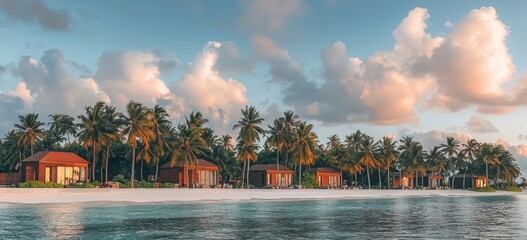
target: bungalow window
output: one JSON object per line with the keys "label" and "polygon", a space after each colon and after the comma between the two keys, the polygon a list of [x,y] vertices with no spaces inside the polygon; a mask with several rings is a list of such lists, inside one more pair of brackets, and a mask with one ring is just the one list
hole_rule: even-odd
{"label": "bungalow window", "polygon": [[51,180],[51,167],[46,167],[45,170],[45,182],[50,182]]}
{"label": "bungalow window", "polygon": [[267,185],[271,185],[271,174],[268,173],[267,176]]}
{"label": "bungalow window", "polygon": [[74,182],[78,182],[80,180],[79,178],[80,168],[78,167],[74,167],[73,170],[73,180]]}
{"label": "bungalow window", "polygon": [[81,169],[80,167],[80,181],[85,182],[86,180],[86,168],[82,167]]}
{"label": "bungalow window", "polygon": [[202,185],[206,185],[211,186],[216,185],[216,173],[215,171],[199,170],[199,184]]}
{"label": "bungalow window", "polygon": [[59,167],[61,166],[57,167],[57,183],[64,184],[65,182],[64,183],[65,171],[65,167]]}

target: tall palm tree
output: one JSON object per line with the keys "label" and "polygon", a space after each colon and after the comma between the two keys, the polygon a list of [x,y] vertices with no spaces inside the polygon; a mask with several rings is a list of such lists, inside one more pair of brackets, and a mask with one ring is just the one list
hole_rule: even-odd
{"label": "tall palm tree", "polygon": [[357,130],[357,131],[351,134],[345,136],[345,140],[344,140],[346,148],[347,153],[346,154],[348,158],[346,169],[351,173],[355,174],[355,182],[358,182],[357,175],[360,171],[361,175],[364,170],[362,166],[359,161],[358,155],[362,141],[364,140],[365,134],[363,133],[359,130]]}
{"label": "tall palm tree", "polygon": [[141,104],[133,101],[131,101],[127,104],[126,109],[127,115],[121,115],[124,125],[123,134],[127,137],[127,142],[132,148],[132,157],[131,180],[131,187],[134,188],[134,174],[136,149],[138,145],[138,140],[142,142],[146,146],[144,147],[149,147],[150,140],[154,137],[154,132],[152,131],[152,127],[153,123],[152,118],[153,118],[151,113],[149,113],[148,109]]}
{"label": "tall palm tree", "polygon": [[328,137],[329,142],[326,144],[326,148],[329,152],[328,156],[332,165],[337,165],[340,170],[341,175],[341,179],[340,186],[344,185],[343,184],[343,179],[342,177],[343,169],[346,163],[344,162],[347,160],[348,156],[346,149],[342,143],[340,142],[340,138],[336,135],[330,135],[332,136]]}
{"label": "tall palm tree", "polygon": [[[391,187],[389,182],[390,180],[390,169],[394,161],[396,160],[399,153],[396,149],[396,142],[392,140],[393,139],[385,136],[378,142],[378,146],[377,150],[379,158],[379,161],[386,171],[387,173],[387,185],[389,190]],[[380,184],[380,180],[379,178],[379,182]]]}
{"label": "tall palm tree", "polygon": [[[446,162],[445,156],[444,156],[442,151],[441,151],[440,147],[436,146],[434,148],[430,149],[429,150],[425,155],[426,163],[427,167],[431,170],[431,176],[434,176],[434,174],[444,171],[445,171]],[[430,178],[429,176],[428,180],[428,184],[431,188]]]}
{"label": "tall palm tree", "polygon": [[[245,145],[245,149],[253,149],[253,145],[257,147],[256,142],[260,141],[260,135],[265,135],[265,130],[259,126],[264,120],[264,119],[260,117],[259,113],[254,106],[250,107],[246,106],[245,110],[241,109],[242,117],[233,127],[233,130],[240,129],[237,139],[238,141],[242,141]],[[250,164],[249,160],[255,161],[258,159],[250,158],[252,159],[246,158],[242,154],[241,157],[242,158],[238,157],[239,160],[247,162],[247,187],[249,187],[249,174]]]}
{"label": "tall palm tree", "polygon": [[358,153],[358,157],[359,161],[362,165],[366,166],[367,172],[368,185],[368,189],[371,189],[370,173],[369,169],[377,167],[380,164],[376,158],[375,150],[377,147],[377,143],[375,143],[373,138],[368,136],[365,136],[360,146],[360,149]]}
{"label": "tall palm tree", "polygon": [[79,126],[80,130],[78,133],[78,137],[84,147],[87,149],[91,147],[93,160],[92,161],[92,173],[90,179],[95,181],[95,171],[97,156],[97,152],[101,145],[109,143],[111,137],[107,134],[109,125],[107,124],[104,111],[105,103],[100,101],[92,107],[90,106],[85,108],[86,115],[79,115],[78,117],[81,121]]}
{"label": "tall palm tree", "polygon": [[46,124],[39,121],[38,118],[39,114],[31,113],[25,115],[19,115],[20,123],[14,125],[22,134],[20,137],[20,143],[24,145],[30,145],[31,151],[31,155],[35,154],[34,153],[34,146],[36,142],[44,137],[43,135],[44,131],[42,127]]}
{"label": "tall palm tree", "polygon": [[55,114],[48,115],[50,116],[51,122],[47,124],[50,125],[50,131],[59,138],[61,138],[65,135],[66,135],[69,143],[71,143],[70,139],[70,135],[76,135],[78,131],[77,125],[74,122],[74,118],[68,115],[55,113]]}
{"label": "tall palm tree", "polygon": [[[280,172],[279,157],[281,156],[279,155],[287,146],[287,142],[288,144],[285,126],[285,122],[283,118],[278,118],[280,119],[275,119],[273,123],[273,126],[268,126],[270,130],[269,131],[270,136],[269,137],[266,142],[270,145],[273,146],[276,152],[276,164],[278,173]],[[280,174],[276,174],[276,183],[278,186],[279,182],[279,175]]]}
{"label": "tall palm tree", "polygon": [[454,186],[454,179],[456,172],[456,166],[455,162],[457,159],[459,152],[460,146],[460,142],[454,138],[452,137],[447,137],[447,142],[443,144],[439,144],[442,149],[443,153],[447,155],[448,157],[448,169],[453,172],[451,177],[452,181],[451,185],[453,190]]}
{"label": "tall palm tree", "polygon": [[105,183],[109,182],[108,181],[108,174],[109,158],[111,154],[110,149],[113,143],[118,140],[122,140],[122,136],[119,130],[122,127],[123,123],[120,117],[122,115],[117,112],[115,107],[109,105],[105,105],[103,109],[104,123],[104,128],[106,151],[104,155],[105,159]]}
{"label": "tall palm tree", "polygon": [[301,122],[293,135],[293,140],[291,148],[293,160],[299,167],[299,185],[302,185],[302,165],[310,165],[314,163],[314,150],[317,144],[317,138],[316,133],[312,132],[313,128],[313,124],[308,124],[305,122]]}
{"label": "tall palm tree", "polygon": [[300,123],[299,116],[295,114],[292,110],[287,110],[289,111],[284,112],[284,116],[282,118],[284,123],[284,127],[286,139],[286,145],[284,146],[285,160],[285,165],[288,166],[289,164],[289,152],[290,154],[289,148],[291,147],[293,139],[293,133]]}
{"label": "tall palm tree", "polygon": [[480,145],[475,139],[471,139],[467,141],[467,143],[462,144],[463,148],[460,152],[460,155],[464,156],[463,160],[464,164],[463,163],[465,170],[464,169],[463,181],[463,189],[465,189],[466,173],[467,175],[468,167],[471,165],[475,158],[478,151],[479,151]]}
{"label": "tall palm tree", "polygon": [[16,130],[12,130],[4,134],[3,142],[1,142],[0,162],[4,161],[3,162],[0,167],[5,167],[9,170],[15,169],[18,166],[19,169],[21,169],[21,162],[24,157],[24,145],[20,143],[19,138],[24,133],[15,131]]}
{"label": "tall palm tree", "polygon": [[205,140],[201,137],[200,128],[195,127],[189,128],[183,127],[185,128],[180,128],[181,130],[178,134],[175,143],[171,146],[171,150],[169,154],[171,166],[176,166],[187,167],[187,182],[185,183],[187,187],[190,187],[189,170],[192,167],[197,165],[197,155],[203,154],[203,149],[207,148]]}
{"label": "tall palm tree", "polygon": [[154,156],[153,157],[156,164],[155,182],[157,182],[158,175],[159,169],[159,159],[165,155],[165,148],[169,146],[165,138],[169,136],[168,135],[171,128],[172,129],[170,120],[168,120],[169,116],[168,112],[162,107],[156,104],[151,111],[153,116],[152,117],[152,130],[154,134],[152,151]]}

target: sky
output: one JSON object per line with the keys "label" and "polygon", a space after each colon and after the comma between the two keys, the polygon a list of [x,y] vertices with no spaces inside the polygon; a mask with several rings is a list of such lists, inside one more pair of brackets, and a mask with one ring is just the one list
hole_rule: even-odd
{"label": "sky", "polygon": [[49,114],[64,113],[76,116],[97,101],[104,101],[122,110],[131,99],[149,106],[161,105],[169,111],[173,122],[177,123],[193,111],[201,111],[210,121],[210,125],[218,134],[236,134],[231,128],[240,116],[240,109],[247,105],[256,106],[268,124],[287,110],[293,110],[303,119],[313,124],[321,142],[326,143],[328,136],[336,134],[342,138],[358,129],[376,138],[414,136],[427,148],[445,141],[448,135],[464,142],[473,137],[481,142],[501,143],[514,153],[523,171],[527,174],[527,54],[526,1],[351,1],[329,0],[323,1],[275,0],[235,1],[138,1],[0,0],[0,135],[12,128],[19,115],[34,112],[40,113],[41,120],[47,122]]}

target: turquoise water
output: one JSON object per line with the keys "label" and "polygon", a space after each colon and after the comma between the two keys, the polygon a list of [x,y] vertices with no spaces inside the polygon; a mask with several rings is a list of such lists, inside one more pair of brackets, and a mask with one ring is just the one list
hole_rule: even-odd
{"label": "turquoise water", "polygon": [[33,205],[0,205],[0,239],[231,239],[250,238],[341,239],[345,238],[362,239],[366,238],[397,239],[419,238],[436,239],[480,238],[485,239],[527,239],[527,199],[523,197],[507,196],[494,197],[445,197],[378,199],[283,201],[221,202],[189,204],[67,204]]}

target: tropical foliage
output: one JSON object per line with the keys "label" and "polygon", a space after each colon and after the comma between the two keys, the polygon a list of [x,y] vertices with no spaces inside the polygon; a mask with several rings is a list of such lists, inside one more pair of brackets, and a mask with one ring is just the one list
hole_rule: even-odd
{"label": "tropical foliage", "polygon": [[[92,182],[107,182],[109,178],[122,183],[121,187],[154,187],[148,180],[158,181],[159,167],[164,164],[179,165],[196,165],[197,159],[205,159],[219,166],[222,182],[239,184],[243,187],[249,187],[250,166],[255,163],[276,164],[278,169],[284,166],[295,170],[294,183],[308,187],[318,183],[307,171],[313,167],[331,167],[341,172],[343,176],[341,184],[358,185],[370,188],[374,186],[390,188],[394,173],[412,175],[415,187],[426,185],[422,176],[437,175],[444,177],[450,187],[455,183],[449,180],[456,174],[486,176],[496,189],[515,190],[511,187],[520,174],[520,170],[512,154],[501,145],[479,142],[473,139],[463,142],[451,137],[446,138],[443,143],[437,146],[424,146],[412,137],[406,136],[398,140],[386,137],[377,140],[358,130],[345,135],[342,139],[337,135],[328,136],[326,143],[320,143],[312,124],[303,121],[291,110],[274,119],[268,119],[270,124],[265,127],[259,111],[253,105],[241,109],[241,117],[232,128],[237,131],[236,139],[229,135],[216,135],[213,129],[207,127],[208,121],[201,112],[192,112],[179,123],[173,123],[167,110],[157,104],[151,108],[140,103],[130,101],[122,114],[114,107],[100,101],[85,108],[84,113],[76,118],[60,113],[49,115],[49,123],[45,124],[35,112],[19,116],[19,121],[13,125],[13,130],[6,132],[0,142],[0,172],[17,172],[21,161],[38,151],[47,150],[75,152],[90,161],[89,178]],[[33,187],[40,183],[26,183],[20,186]],[[162,185],[170,188],[174,185]]]}

